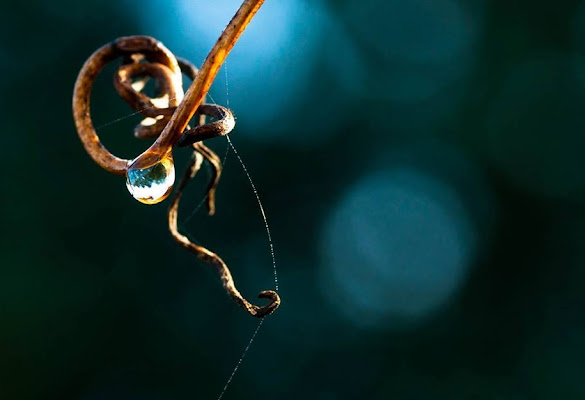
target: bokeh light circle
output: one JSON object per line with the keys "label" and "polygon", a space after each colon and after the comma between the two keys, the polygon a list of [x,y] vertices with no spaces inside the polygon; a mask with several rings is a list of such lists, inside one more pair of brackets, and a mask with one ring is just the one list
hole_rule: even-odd
{"label": "bokeh light circle", "polygon": [[[361,56],[376,60],[380,67],[377,74],[370,71],[365,87],[370,95],[402,103],[417,102],[429,98],[453,82],[460,79],[466,75],[473,63],[478,28],[478,20],[456,0],[416,0],[410,1],[392,0],[381,2],[374,0],[366,0],[358,2],[347,2],[344,12],[353,17],[346,21],[349,40],[359,47]],[[354,77],[346,77],[346,82]],[[365,79],[357,75],[357,79]]]}
{"label": "bokeh light circle", "polygon": [[476,247],[475,233],[469,218],[456,192],[448,185],[416,169],[405,167],[376,172],[362,179],[349,190],[327,220],[322,238],[322,253],[321,283],[332,304],[341,315],[357,326],[389,325],[402,326],[422,321],[447,302],[463,281]]}
{"label": "bokeh light circle", "polygon": [[530,192],[543,195],[569,197],[581,192],[585,186],[585,177],[581,172],[585,166],[582,149],[585,145],[585,140],[582,133],[585,128],[585,117],[582,104],[585,99],[585,92],[579,83],[579,79],[575,72],[575,58],[564,53],[545,53],[514,66],[507,75],[490,108],[487,121],[487,144],[481,148],[487,152],[492,162],[508,180],[512,184]]}
{"label": "bokeh light circle", "polygon": [[[310,87],[309,77],[317,59],[316,54],[323,37],[324,27],[328,25],[328,12],[318,3],[293,0],[265,2],[230,54],[223,70],[218,74],[211,92],[213,102],[229,106],[237,117],[239,127],[253,138],[269,141],[299,144],[324,139],[310,132],[305,135],[296,128],[292,135],[288,123],[283,123],[283,119],[290,118],[290,109],[304,106]],[[157,38],[162,41],[176,54],[189,59],[199,66],[221,32],[241,4],[241,0],[217,0],[210,2],[194,2],[190,0],[150,0],[143,9],[142,17]],[[270,135],[266,135],[266,126],[271,126]]]}

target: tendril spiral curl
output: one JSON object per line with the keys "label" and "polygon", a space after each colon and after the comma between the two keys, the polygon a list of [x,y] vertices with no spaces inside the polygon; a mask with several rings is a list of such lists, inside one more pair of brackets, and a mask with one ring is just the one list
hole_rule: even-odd
{"label": "tendril spiral curl", "polygon": [[[126,174],[131,163],[135,161],[116,157],[101,143],[92,122],[90,114],[90,96],[92,87],[100,71],[110,62],[118,58],[123,59],[114,76],[114,86],[117,92],[130,106],[145,118],[134,128],[134,136],[143,139],[156,139],[155,144],[140,157],[148,154],[169,128],[170,121],[175,118],[184,95],[182,80],[183,73],[193,81],[198,79],[199,70],[186,60],[175,57],[162,43],[148,36],[130,36],[117,39],[94,52],[82,67],[75,85],[73,100],[73,114],[78,134],[86,151],[97,164],[108,172],[119,175]],[[257,306],[247,301],[237,289],[230,271],[226,264],[218,255],[203,247],[195,244],[178,231],[177,223],[179,202],[186,185],[198,172],[204,160],[208,161],[214,170],[207,191],[207,208],[210,216],[215,213],[215,192],[221,173],[221,159],[201,142],[214,137],[227,135],[235,126],[234,116],[229,109],[215,104],[199,104],[194,112],[199,115],[199,121],[193,128],[189,126],[174,139],[165,141],[169,148],[156,151],[171,151],[173,146],[182,147],[192,146],[194,156],[179,184],[168,211],[169,230],[174,238],[181,246],[195,254],[199,260],[211,265],[217,270],[225,290],[236,303],[250,314],[259,318],[272,314],[280,306],[280,298],[277,292],[270,290],[260,292],[258,297],[270,301],[264,306]],[[148,80],[154,80],[155,93],[153,98],[142,92]],[[206,116],[214,118],[213,122],[206,123]]]}

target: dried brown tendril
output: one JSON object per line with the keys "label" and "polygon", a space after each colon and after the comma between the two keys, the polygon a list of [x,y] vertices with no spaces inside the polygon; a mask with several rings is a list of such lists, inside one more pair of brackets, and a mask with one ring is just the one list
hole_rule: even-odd
{"label": "dried brown tendril", "polygon": [[[200,70],[186,60],[175,57],[162,43],[148,36],[132,36],[119,38],[95,51],[84,64],[76,81],[73,99],[73,114],[78,133],[86,151],[95,162],[106,171],[119,175],[128,174],[132,168],[148,166],[163,158],[172,161],[171,151],[175,147],[193,147],[193,156],[179,184],[168,211],[169,230],[179,244],[196,255],[198,259],[214,267],[219,273],[223,286],[232,299],[251,315],[261,318],[274,312],[280,306],[280,297],[274,290],[261,291],[258,297],[270,301],[266,306],[257,306],[247,301],[237,289],[230,271],[225,263],[218,255],[203,247],[195,244],[178,231],[177,223],[179,202],[187,184],[197,173],[206,159],[212,167],[213,172],[208,186],[206,203],[209,216],[215,213],[215,192],[222,171],[221,161],[215,153],[203,144],[203,140],[226,135],[234,128],[235,120],[230,109],[214,104],[203,104],[205,96],[219,68],[231,48],[264,0],[246,0],[218,40]],[[133,161],[116,157],[102,145],[93,125],[90,114],[90,99],[91,89],[100,71],[110,62],[119,58],[121,62],[114,75],[114,85],[118,93],[130,106],[145,118],[134,129],[134,136],[143,139],[156,139],[151,147]],[[143,90],[148,80],[154,80],[155,97],[148,96]],[[193,81],[186,94],[183,93],[182,73]],[[188,124],[195,113],[199,115],[198,123],[192,129]],[[214,118],[213,122],[206,123],[206,116]],[[172,182],[168,191],[160,200],[165,198],[172,187]]]}

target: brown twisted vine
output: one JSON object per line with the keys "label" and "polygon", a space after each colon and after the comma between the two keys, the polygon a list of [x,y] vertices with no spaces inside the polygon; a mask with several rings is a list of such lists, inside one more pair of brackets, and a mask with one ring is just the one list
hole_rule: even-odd
{"label": "brown twisted vine", "polygon": [[[231,111],[227,108],[212,104],[203,104],[206,95],[220,67],[241,34],[265,0],[245,0],[208,55],[200,70],[186,60],[177,58],[161,43],[153,38],[145,36],[132,36],[119,38],[95,51],[84,64],[75,83],[73,98],[73,115],[78,134],[86,151],[97,164],[107,171],[117,175],[126,175],[129,189],[132,182],[131,171],[148,172],[155,166],[164,164],[167,172],[172,172],[166,180],[170,182],[166,191],[155,198],[142,199],[135,197],[144,203],[153,204],[163,200],[170,194],[174,181],[173,148],[191,146],[193,150],[193,157],[179,184],[168,211],[169,230],[174,238],[181,246],[195,254],[199,260],[211,265],[218,271],[224,288],[233,300],[251,315],[261,318],[274,312],[280,306],[280,297],[274,290],[261,291],[258,297],[269,300],[266,306],[257,306],[247,301],[237,289],[230,271],[225,263],[218,255],[203,247],[195,244],[178,231],[177,224],[179,202],[186,185],[198,172],[204,160],[208,161],[213,171],[207,190],[207,208],[210,216],[215,213],[215,191],[221,175],[221,159],[201,141],[227,134],[235,127],[235,120]],[[134,133],[137,138],[150,138],[156,140],[149,148],[133,160],[116,157],[101,143],[93,125],[90,113],[90,93],[96,78],[105,65],[119,57],[122,61],[114,76],[114,85],[119,95],[144,118],[135,128]],[[155,81],[155,97],[150,97],[142,92],[148,79]],[[182,73],[193,81],[187,92],[183,93]],[[200,116],[198,124],[192,128],[187,125],[196,113]],[[214,117],[214,122],[206,123],[205,116]]]}

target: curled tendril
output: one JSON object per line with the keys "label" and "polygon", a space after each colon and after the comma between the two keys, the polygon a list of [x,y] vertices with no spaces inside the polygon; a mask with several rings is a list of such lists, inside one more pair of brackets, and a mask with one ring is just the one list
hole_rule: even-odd
{"label": "curled tendril", "polygon": [[[183,98],[182,73],[195,82],[199,73],[198,69],[186,60],[176,58],[168,49],[155,39],[145,36],[122,37],[104,46],[91,55],[82,68],[76,81],[73,100],[73,114],[79,136],[87,152],[97,164],[109,172],[120,175],[126,173],[130,161],[115,156],[102,145],[92,123],[89,109],[91,88],[99,72],[110,62],[117,58],[123,59],[114,76],[114,85],[119,95],[134,109],[145,118],[134,128],[134,136],[143,139],[159,139],[176,113]],[[198,172],[206,159],[214,170],[207,189],[207,208],[210,215],[215,213],[215,192],[222,171],[221,161],[215,153],[204,145],[202,141],[219,136],[227,135],[235,126],[234,116],[229,109],[215,104],[200,104],[194,112],[199,115],[198,124],[192,128],[187,126],[174,142],[174,146],[182,147],[191,146],[193,150],[193,157],[179,184],[168,211],[169,230],[174,238],[181,246],[195,254],[198,259],[214,267],[218,272],[225,290],[235,302],[253,316],[261,318],[274,312],[280,306],[280,297],[274,290],[261,291],[258,297],[270,301],[264,306],[257,306],[247,301],[237,289],[230,271],[226,264],[218,255],[203,247],[195,244],[177,230],[177,221],[179,202],[186,185]],[[153,98],[143,92],[148,80],[154,80],[155,93]],[[212,117],[214,121],[206,123],[206,116]]]}

